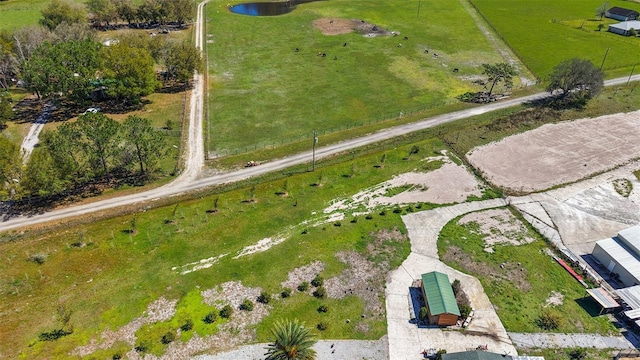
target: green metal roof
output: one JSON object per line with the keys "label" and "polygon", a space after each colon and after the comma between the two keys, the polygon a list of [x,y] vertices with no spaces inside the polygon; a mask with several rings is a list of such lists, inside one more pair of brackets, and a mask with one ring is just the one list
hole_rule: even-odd
{"label": "green metal roof", "polygon": [[499,354],[483,351],[465,351],[467,352],[450,353],[446,354],[442,354],[442,360],[501,360],[512,359],[512,356]]}
{"label": "green metal roof", "polygon": [[446,313],[460,316],[460,312],[447,274],[433,271],[422,275],[422,281],[425,293],[426,301],[431,315],[438,315]]}

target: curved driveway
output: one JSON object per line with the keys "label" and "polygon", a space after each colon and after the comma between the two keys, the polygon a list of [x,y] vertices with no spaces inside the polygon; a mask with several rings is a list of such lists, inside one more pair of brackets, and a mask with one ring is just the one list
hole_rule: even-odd
{"label": "curved driveway", "polygon": [[[185,169],[177,179],[170,183],[161,187],[138,193],[65,208],[31,216],[21,216],[5,219],[0,224],[0,232],[50,221],[57,221],[94,212],[102,211],[119,207],[157,200],[161,198],[170,197],[216,185],[235,182],[256,176],[284,169],[291,166],[311,162],[311,150],[266,163],[262,165],[213,175],[208,177],[199,178],[204,164],[204,144],[202,131],[203,117],[204,85],[203,74],[194,73],[194,85],[190,101],[190,111],[187,146],[183,154]],[[335,154],[439,125],[481,114],[518,105],[547,97],[548,93],[544,92],[480,106],[470,109],[440,115],[412,123],[381,130],[372,134],[322,147],[316,149],[316,159],[321,159]],[[196,22],[194,23],[196,36],[195,43],[197,48],[203,49],[204,19],[203,11],[207,0],[198,5]],[[605,81],[606,86],[626,84],[629,78],[625,77]],[[634,81],[640,80],[640,74],[630,78]]]}

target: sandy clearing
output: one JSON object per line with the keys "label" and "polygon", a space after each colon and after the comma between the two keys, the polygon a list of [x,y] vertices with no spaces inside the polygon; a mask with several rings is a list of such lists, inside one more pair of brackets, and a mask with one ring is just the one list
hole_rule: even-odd
{"label": "sandy clearing", "polygon": [[458,223],[464,225],[474,223],[479,226],[479,231],[483,236],[485,243],[485,251],[493,252],[493,246],[497,244],[503,244],[520,245],[531,242],[535,240],[528,232],[526,226],[507,209],[502,208],[500,209],[491,209],[467,214],[460,219]]}
{"label": "sandy clearing", "polygon": [[640,111],[629,113],[616,114],[555,124],[549,124],[528,132],[508,137],[500,141],[477,148],[466,155],[467,159],[492,183],[505,189],[520,192],[530,192],[544,190],[560,184],[570,183],[624,164],[640,157],[640,144],[637,140],[640,136]]}

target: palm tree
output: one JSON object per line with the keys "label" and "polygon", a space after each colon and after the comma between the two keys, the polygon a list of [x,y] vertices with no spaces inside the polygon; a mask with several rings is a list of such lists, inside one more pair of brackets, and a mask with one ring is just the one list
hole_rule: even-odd
{"label": "palm tree", "polygon": [[315,360],[316,356],[316,352],[312,347],[316,342],[314,334],[297,320],[286,320],[282,322],[277,322],[272,330],[272,334],[274,341],[267,346],[266,360]]}

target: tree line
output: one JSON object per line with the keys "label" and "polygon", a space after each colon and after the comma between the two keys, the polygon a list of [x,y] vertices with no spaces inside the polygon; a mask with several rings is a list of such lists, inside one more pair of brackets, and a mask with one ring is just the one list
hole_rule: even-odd
{"label": "tree line", "polygon": [[101,113],[88,113],[80,116],[76,122],[67,122],[60,125],[56,130],[44,132],[41,136],[40,145],[29,158],[28,162],[23,165],[19,147],[4,137],[0,135],[0,182],[3,186],[0,190],[0,200],[36,197],[52,197],[83,188],[84,186],[101,182],[107,183],[133,176],[144,179],[153,175],[158,169],[158,162],[167,155],[168,151],[164,134],[152,126],[150,120],[135,116],[128,116],[121,124]]}
{"label": "tree line", "polygon": [[120,21],[126,22],[130,25],[135,23],[158,24],[174,23],[181,27],[194,16],[195,10],[194,3],[190,0],[145,0],[137,7],[132,0],[87,0],[86,5],[72,2],[68,0],[53,0],[42,12],[43,17],[40,21],[40,24],[52,30],[65,21],[69,24],[90,22],[97,27],[107,27]]}

